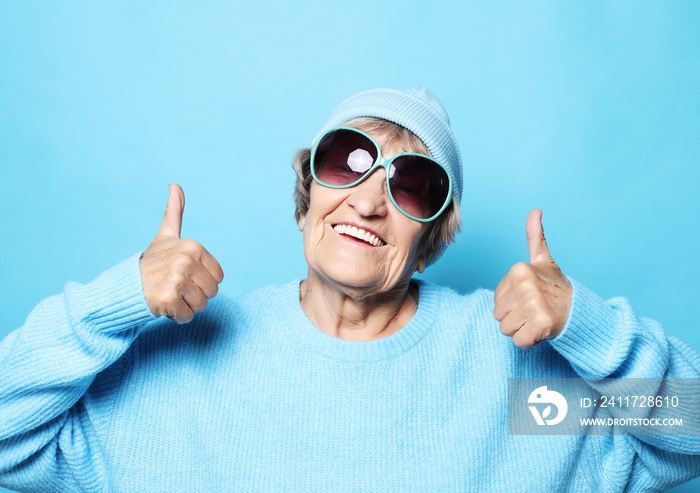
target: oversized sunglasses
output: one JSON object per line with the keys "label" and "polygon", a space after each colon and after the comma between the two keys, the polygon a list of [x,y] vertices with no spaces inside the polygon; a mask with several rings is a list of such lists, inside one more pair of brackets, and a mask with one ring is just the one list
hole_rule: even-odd
{"label": "oversized sunglasses", "polygon": [[311,156],[311,172],[315,181],[321,185],[331,188],[348,188],[359,184],[380,167],[385,169],[389,196],[397,209],[410,218],[422,222],[429,222],[437,218],[448,206],[452,195],[452,181],[445,167],[437,161],[425,155],[414,153],[400,153],[387,160],[382,157],[379,144],[367,134],[359,130],[345,127],[329,129],[312,147]]}

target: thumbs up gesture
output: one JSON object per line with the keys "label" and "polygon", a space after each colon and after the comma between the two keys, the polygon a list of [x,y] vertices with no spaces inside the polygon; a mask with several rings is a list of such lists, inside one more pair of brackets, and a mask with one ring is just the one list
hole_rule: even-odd
{"label": "thumbs up gesture", "polygon": [[512,338],[515,345],[522,348],[529,348],[548,338],[553,338],[560,334],[568,319],[571,302],[572,290],[571,285],[552,258],[549,252],[541,223],[542,211],[535,208],[528,216],[526,228],[530,259],[529,263],[522,262],[514,265],[500,283],[495,292],[494,299],[495,303],[494,316],[500,323],[500,332]]}
{"label": "thumbs up gesture", "polygon": [[150,309],[155,315],[166,316],[179,324],[190,322],[196,312],[204,310],[207,305],[207,300],[213,298],[218,293],[218,285],[223,279],[223,272],[218,262],[204,247],[194,240],[180,239],[183,212],[185,203],[183,191],[179,185],[174,184],[169,186],[169,196],[162,224],[158,233],[140,259],[140,265],[144,295]]}

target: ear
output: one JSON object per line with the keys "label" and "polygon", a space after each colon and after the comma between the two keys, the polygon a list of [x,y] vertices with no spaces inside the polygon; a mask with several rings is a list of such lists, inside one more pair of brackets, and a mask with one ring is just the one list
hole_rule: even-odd
{"label": "ear", "polygon": [[417,269],[420,274],[423,274],[425,270],[425,264],[424,257],[420,257],[418,261]]}
{"label": "ear", "polygon": [[305,223],[306,213],[302,214],[300,214],[298,221],[298,225],[299,231],[303,232],[304,230]]}

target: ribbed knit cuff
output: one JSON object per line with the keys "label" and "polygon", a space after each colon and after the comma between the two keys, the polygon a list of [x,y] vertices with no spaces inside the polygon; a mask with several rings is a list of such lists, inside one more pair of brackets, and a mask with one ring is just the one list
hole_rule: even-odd
{"label": "ribbed knit cuff", "polygon": [[573,279],[568,278],[573,288],[571,307],[568,320],[562,332],[556,337],[549,340],[550,344],[575,367],[582,377],[600,378],[607,375],[598,375],[600,369],[606,368],[611,353],[616,353],[616,344],[618,337],[616,322],[617,318],[615,310],[600,297]]}
{"label": "ribbed knit cuff", "polygon": [[141,252],[111,268],[100,275],[93,281],[85,285],[70,283],[66,286],[65,295],[72,315],[75,319],[84,321],[97,332],[108,333],[120,332],[143,325],[157,318],[151,311],[144,297],[140,269],[140,262]]}

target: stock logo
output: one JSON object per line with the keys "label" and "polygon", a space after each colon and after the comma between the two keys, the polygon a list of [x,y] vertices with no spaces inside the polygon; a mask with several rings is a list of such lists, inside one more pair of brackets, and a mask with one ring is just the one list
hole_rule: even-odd
{"label": "stock logo", "polygon": [[[538,425],[555,425],[561,422],[565,417],[568,411],[568,405],[566,399],[558,392],[551,390],[547,390],[547,386],[542,386],[534,390],[529,396],[528,401],[529,408]],[[541,416],[538,410],[538,408],[535,404],[543,405],[548,404],[543,410]],[[554,418],[546,419],[551,415],[553,406],[556,407],[556,414]]]}

